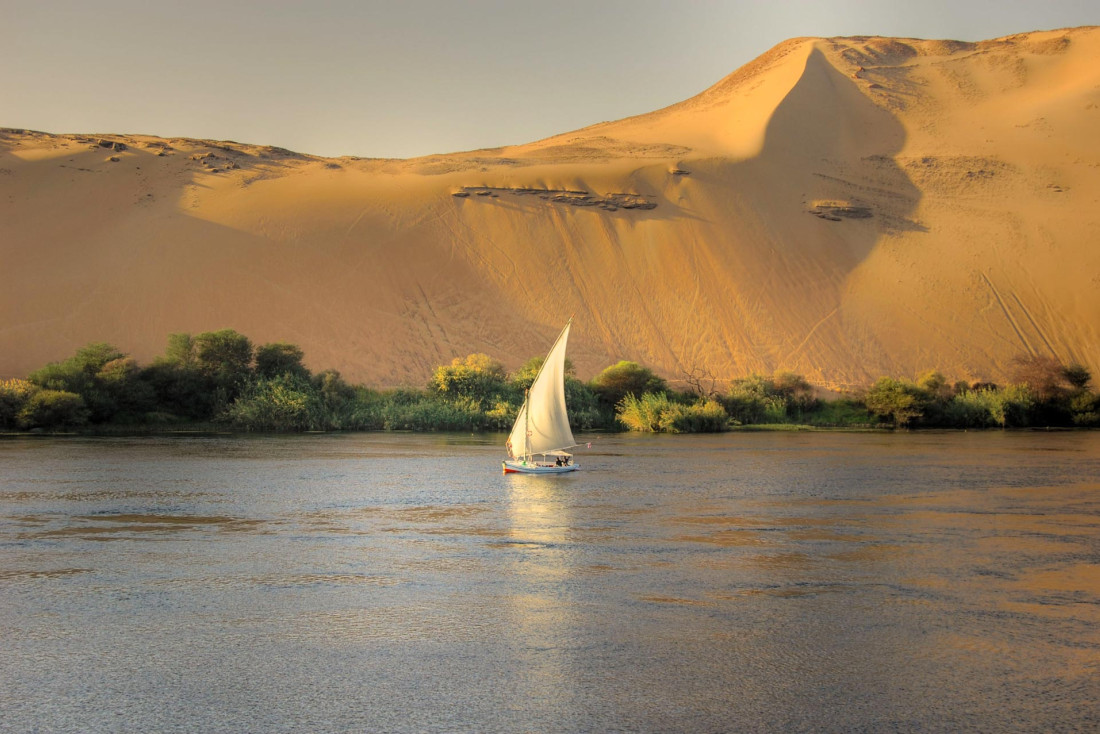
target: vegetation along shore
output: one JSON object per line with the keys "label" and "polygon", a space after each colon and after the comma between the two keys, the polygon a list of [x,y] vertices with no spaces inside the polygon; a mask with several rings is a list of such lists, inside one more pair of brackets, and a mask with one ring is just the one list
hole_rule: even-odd
{"label": "vegetation along shore", "polygon": [[[71,358],[36,369],[24,379],[0,380],[0,430],[41,432],[137,430],[172,431],[203,425],[238,431],[433,430],[508,430],[543,359],[536,356],[512,372],[486,354],[472,354],[437,367],[424,388],[377,389],[348,383],[334,369],[314,373],[305,367],[303,350],[289,342],[254,346],[246,336],[228,329],[214,332],[170,334],[164,355],[143,366],[110,344],[96,342],[78,350]],[[679,433],[723,431],[738,428],[796,425],[849,428],[995,428],[1100,426],[1100,395],[1092,389],[1091,371],[1080,365],[1064,365],[1052,357],[1028,355],[1016,358],[1010,384],[948,382],[938,371],[928,371],[914,380],[884,377],[860,391],[823,399],[803,377],[788,371],[733,380],[724,393],[691,380],[687,389],[674,389],[650,369],[629,360],[609,366],[587,382],[577,379],[567,363],[566,391],[571,425],[578,430],[625,430]]]}

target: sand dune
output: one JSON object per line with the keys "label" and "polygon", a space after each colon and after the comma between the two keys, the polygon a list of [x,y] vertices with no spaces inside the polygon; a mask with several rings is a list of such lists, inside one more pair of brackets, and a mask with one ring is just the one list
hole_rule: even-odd
{"label": "sand dune", "polygon": [[234,327],[259,342],[286,340],[302,345],[313,368],[335,367],[352,379],[380,385],[420,384],[435,364],[472,352],[486,352],[513,366],[543,351],[570,313],[577,313],[570,353],[584,377],[623,357],[646,363],[672,379],[701,371],[720,379],[790,368],[825,386],[841,387],[937,367],[953,379],[1005,379],[1013,355],[1046,354],[1100,368],[1100,28],[1030,33],[981,43],[875,38],[797,39],[786,42],[697,96],[668,108],[523,145],[407,160],[327,159],[245,144],[132,135],[54,135],[5,129],[0,140],[0,376],[16,376],[92,341],[108,340],[144,361],[161,352],[168,333]]}

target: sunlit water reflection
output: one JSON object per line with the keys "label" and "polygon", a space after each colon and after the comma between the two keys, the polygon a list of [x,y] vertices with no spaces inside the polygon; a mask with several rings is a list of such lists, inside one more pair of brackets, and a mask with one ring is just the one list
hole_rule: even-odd
{"label": "sunlit water reflection", "polygon": [[1100,433],[986,433],[901,434],[731,434],[709,437],[608,436],[578,457],[583,470],[552,478],[499,474],[500,436],[391,435],[0,440],[0,729],[6,732],[387,731],[821,731],[1096,730],[1100,723]]}

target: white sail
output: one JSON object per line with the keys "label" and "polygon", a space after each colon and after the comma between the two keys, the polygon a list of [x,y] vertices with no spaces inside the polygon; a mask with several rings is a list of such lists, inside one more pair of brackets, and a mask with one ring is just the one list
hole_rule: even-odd
{"label": "white sail", "polygon": [[566,345],[571,321],[565,327],[547,356],[528,392],[527,399],[522,407],[509,437],[507,447],[512,458],[521,458],[529,454],[538,454],[571,447],[576,444],[569,425],[565,402],[564,385]]}

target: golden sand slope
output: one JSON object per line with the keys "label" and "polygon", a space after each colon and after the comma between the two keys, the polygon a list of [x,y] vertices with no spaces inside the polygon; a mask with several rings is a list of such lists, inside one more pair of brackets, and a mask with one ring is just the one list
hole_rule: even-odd
{"label": "golden sand slope", "polygon": [[241,144],[128,135],[62,136],[8,130],[0,139],[0,376],[19,376],[90,341],[108,340],[146,362],[162,351],[168,333],[233,327],[260,342],[283,340],[301,344],[313,368],[337,367],[349,378],[384,385],[423,382],[434,364],[480,350],[512,366],[544,351],[570,313],[577,313],[570,353],[584,377],[621,358],[640,360],[672,378],[704,372],[721,379],[790,368],[823,385],[840,386],[937,367],[951,378],[1004,379],[1010,358],[1021,353],[1049,354],[1100,369],[1100,28],[1025,34],[978,44],[881,38],[797,39],[786,42],[692,99],[662,110],[524,145],[408,160],[325,159]]}

